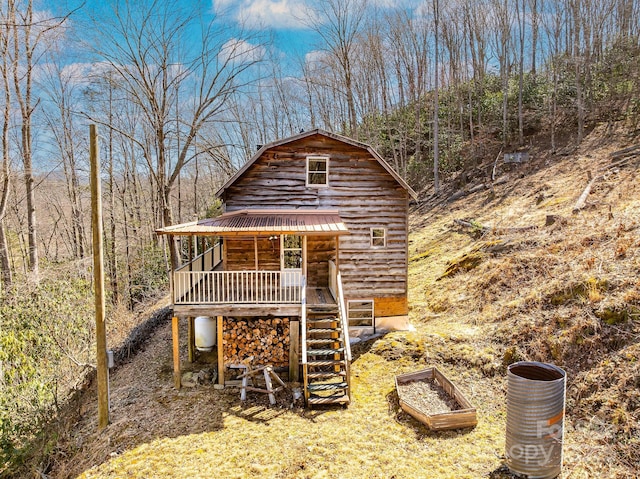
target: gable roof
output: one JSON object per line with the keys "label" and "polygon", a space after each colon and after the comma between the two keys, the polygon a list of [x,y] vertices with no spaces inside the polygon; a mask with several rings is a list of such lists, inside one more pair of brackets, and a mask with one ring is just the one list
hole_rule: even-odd
{"label": "gable roof", "polygon": [[221,197],[227,188],[237,181],[262,155],[266,151],[272,148],[303,139],[315,135],[320,135],[360,148],[367,150],[372,157],[377,160],[384,169],[409,193],[412,198],[417,200],[418,195],[394,169],[369,145],[347,137],[320,129],[316,129],[308,131],[302,132],[300,134],[278,140],[262,146],[228,181],[216,192],[215,197]]}

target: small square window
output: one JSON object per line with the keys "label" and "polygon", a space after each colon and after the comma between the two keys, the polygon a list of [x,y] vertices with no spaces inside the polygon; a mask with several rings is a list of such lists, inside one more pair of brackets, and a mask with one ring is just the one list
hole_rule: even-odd
{"label": "small square window", "polygon": [[382,248],[386,247],[386,228],[371,228],[371,247],[377,247]]}
{"label": "small square window", "polygon": [[307,186],[318,187],[324,187],[328,186],[328,157],[307,157]]}

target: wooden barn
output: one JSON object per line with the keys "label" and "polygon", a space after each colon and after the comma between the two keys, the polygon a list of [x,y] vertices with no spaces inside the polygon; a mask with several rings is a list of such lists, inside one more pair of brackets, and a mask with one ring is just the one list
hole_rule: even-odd
{"label": "wooden barn", "polygon": [[252,357],[254,364],[269,364],[277,368],[288,368],[290,381],[302,381],[307,404],[349,403],[350,335],[405,323],[408,314],[407,289],[408,204],[415,193],[369,145],[322,130],[313,130],[263,146],[217,193],[223,204],[222,216],[163,228],[157,233],[184,237],[186,261],[172,273],[174,368],[178,388],[180,375],[178,324],[187,320],[189,360],[193,360],[196,343],[194,318],[207,317],[215,326],[219,385],[229,377],[229,368]]}

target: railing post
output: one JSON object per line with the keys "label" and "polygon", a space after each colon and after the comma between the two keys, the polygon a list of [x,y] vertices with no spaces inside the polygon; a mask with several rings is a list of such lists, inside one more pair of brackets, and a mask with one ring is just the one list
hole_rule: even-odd
{"label": "railing post", "polygon": [[307,361],[307,348],[306,341],[307,327],[306,322],[307,322],[306,299],[306,277],[303,276],[301,282],[300,294],[301,296],[301,351],[302,361],[303,367],[306,367]]}

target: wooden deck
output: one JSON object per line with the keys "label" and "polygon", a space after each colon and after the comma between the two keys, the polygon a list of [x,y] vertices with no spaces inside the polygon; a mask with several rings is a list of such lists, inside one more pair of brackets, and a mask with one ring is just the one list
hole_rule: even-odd
{"label": "wooden deck", "polygon": [[[258,316],[263,315],[286,316],[301,316],[301,302],[263,303],[254,303],[249,301],[235,302],[230,299],[224,303],[216,304],[197,303],[183,304],[178,303],[174,304],[174,315],[183,317],[192,316]],[[326,312],[334,312],[338,307],[335,299],[327,287],[306,287],[307,308],[313,312],[321,313]],[[197,298],[197,294],[191,293],[191,299]],[[290,295],[282,293],[280,297],[290,297]]]}

